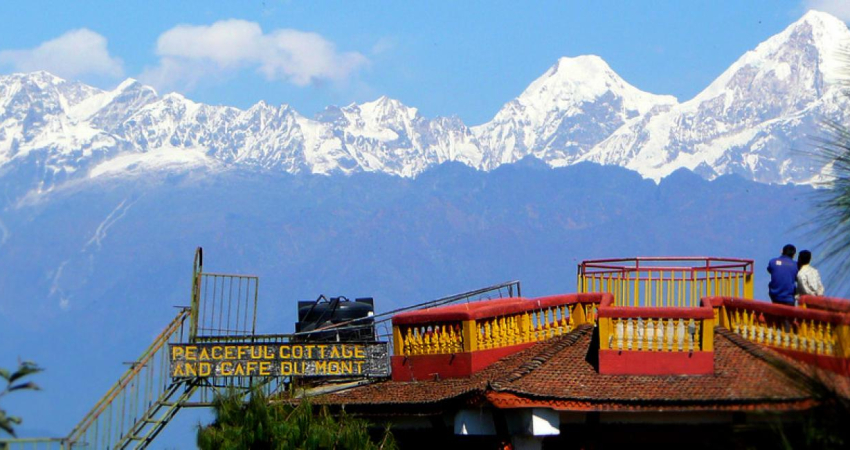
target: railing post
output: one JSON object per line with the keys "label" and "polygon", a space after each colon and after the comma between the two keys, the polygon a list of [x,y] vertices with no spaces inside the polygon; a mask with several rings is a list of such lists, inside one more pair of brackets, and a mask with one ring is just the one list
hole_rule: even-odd
{"label": "railing post", "polygon": [[836,331],[838,348],[837,352],[839,357],[844,358],[850,358],[850,324],[841,324],[836,327]]}
{"label": "railing post", "polygon": [[714,319],[703,319],[703,323],[701,329],[701,339],[702,343],[701,350],[704,351],[713,351],[714,322]]}
{"label": "railing post", "polygon": [[198,319],[200,296],[200,279],[203,268],[203,252],[202,247],[197,247],[193,265],[192,294],[190,308],[190,325],[189,340],[193,342],[197,335],[199,318]]}
{"label": "railing post", "polygon": [[611,318],[607,317],[600,317],[597,319],[599,326],[600,348],[605,350],[609,349],[609,336],[611,332]]}
{"label": "railing post", "polygon": [[587,323],[587,321],[584,308],[582,303],[576,302],[570,306],[570,315],[573,319],[574,326],[581,325]]}
{"label": "railing post", "polygon": [[403,355],[403,341],[400,327],[396,325],[393,325],[393,349],[394,355]]}
{"label": "railing post", "polygon": [[714,306],[715,317],[714,326],[721,326],[731,330],[728,315],[728,313],[724,305]]}
{"label": "railing post", "polygon": [[745,275],[744,290],[744,299],[754,299],[753,280],[754,275],[750,273]]}
{"label": "railing post", "polygon": [[577,270],[577,276],[576,280],[577,282],[576,286],[577,290],[580,294],[584,292],[583,288],[582,281],[581,265],[578,265]]}
{"label": "railing post", "polygon": [[478,336],[478,329],[476,321],[474,320],[467,320],[462,322],[462,328],[463,350],[465,352],[472,352],[478,350],[477,340]]}

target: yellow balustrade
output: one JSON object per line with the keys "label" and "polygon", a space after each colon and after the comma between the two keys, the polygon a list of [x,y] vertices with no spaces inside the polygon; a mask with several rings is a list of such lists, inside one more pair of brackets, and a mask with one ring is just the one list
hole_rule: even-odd
{"label": "yellow balustrade", "polygon": [[536,342],[570,333],[576,326],[586,323],[595,324],[598,310],[598,304],[573,303],[573,304],[558,305],[481,319],[439,323],[393,325],[394,353],[403,356],[450,354],[500,348]]}
{"label": "yellow balustrade", "polygon": [[485,350],[540,341],[568,333],[573,330],[575,325],[574,319],[565,306],[553,307],[490,318],[480,319],[475,321],[479,330],[478,341],[478,349]]}
{"label": "yellow balustrade", "polygon": [[458,353],[464,351],[464,333],[460,321],[451,323],[423,324],[394,326],[394,350],[396,354],[408,356],[413,355],[448,354]]}
{"label": "yellow balustrade", "polygon": [[724,307],[720,309],[721,324],[748,340],[767,346],[813,354],[847,358],[846,347],[840,343],[850,342],[849,337],[841,334],[846,332],[847,326],[842,324],[836,324],[829,321],[780,315],[767,314],[741,307],[730,308]]}
{"label": "yellow balustrade", "polygon": [[600,348],[604,350],[610,349],[622,351],[633,351],[688,352],[713,350],[713,328],[710,323],[712,319],[672,318],[649,318],[618,317],[614,318],[600,318]]}

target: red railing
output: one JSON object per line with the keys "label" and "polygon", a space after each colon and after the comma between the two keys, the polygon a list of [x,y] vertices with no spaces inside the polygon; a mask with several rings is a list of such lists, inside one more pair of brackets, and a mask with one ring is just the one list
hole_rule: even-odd
{"label": "red railing", "polygon": [[814,296],[804,295],[800,297],[798,302],[800,307],[812,309],[837,312],[846,313],[850,313],[850,300],[841,298],[820,296]]}

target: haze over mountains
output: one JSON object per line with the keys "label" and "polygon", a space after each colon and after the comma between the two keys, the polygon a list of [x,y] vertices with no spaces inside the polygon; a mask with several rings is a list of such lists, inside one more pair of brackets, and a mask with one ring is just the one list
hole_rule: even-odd
{"label": "haze over mountains", "polygon": [[424,118],[415,109],[389,98],[341,107],[331,106],[311,120],[286,105],[276,107],[260,102],[247,110],[196,103],[176,93],[159,96],[154,90],[130,79],[108,92],[41,72],[0,76],[0,183],[9,201],[30,193],[47,191],[65,182],[107,176],[124,176],[162,169],[249,170],[319,174],[381,172],[409,178],[446,161],[457,161],[479,170],[489,170],[533,155],[555,168],[583,161],[626,167],[656,181],[679,168],[690,169],[709,179],[724,174],[737,174],[753,181],[779,183],[810,183],[823,172],[823,164],[803,154],[811,145],[820,120],[846,121],[849,102],[841,89],[841,47],[850,42],[850,31],[844,23],[829,14],[813,11],[744,55],[695,98],[679,103],[674,97],[644,92],[625,82],[598,56],[563,57],[515,99],[508,102],[489,123],[469,127],[458,118]]}

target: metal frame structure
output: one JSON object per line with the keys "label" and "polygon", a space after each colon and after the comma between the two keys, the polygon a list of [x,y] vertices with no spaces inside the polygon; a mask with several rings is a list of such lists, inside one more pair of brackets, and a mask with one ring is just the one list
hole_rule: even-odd
{"label": "metal frame structure", "polygon": [[[288,377],[211,377],[187,379],[171,379],[169,371],[170,356],[168,344],[203,342],[289,342],[294,338],[356,325],[357,320],[336,324],[307,332],[291,334],[256,334],[256,324],[259,280],[257,276],[203,272],[203,249],[198,246],[194,256],[190,307],[183,307],[153,342],[71,431],[68,436],[60,438],[29,438],[0,440],[0,450],[140,449],[146,448],[183,407],[210,407],[216,393],[223,389],[237,389],[247,394],[252,389],[259,388],[270,394],[288,386]],[[512,281],[383,313],[373,316],[375,327],[384,330],[377,335],[391,341],[392,331],[386,327],[394,314],[412,309],[427,308],[465,301],[520,296],[519,281]]]}
{"label": "metal frame structure", "polygon": [[753,259],[707,257],[638,257],[633,258],[598,259],[582,261],[577,268],[577,291],[582,292],[608,292],[614,295],[616,306],[686,306],[697,307],[701,298],[709,296],[726,296],[753,299]]}

